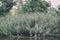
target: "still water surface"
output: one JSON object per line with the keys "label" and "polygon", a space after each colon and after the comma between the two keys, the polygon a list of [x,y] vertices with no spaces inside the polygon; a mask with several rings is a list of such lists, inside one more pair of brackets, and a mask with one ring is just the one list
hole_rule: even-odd
{"label": "still water surface", "polygon": [[30,38],[32,39],[28,38],[19,38],[19,39],[16,37],[13,38],[9,37],[4,37],[0,38],[0,40],[36,40],[34,39],[39,40],[60,40],[60,38],[53,38],[53,37],[41,38],[40,37],[36,39],[37,38]]}

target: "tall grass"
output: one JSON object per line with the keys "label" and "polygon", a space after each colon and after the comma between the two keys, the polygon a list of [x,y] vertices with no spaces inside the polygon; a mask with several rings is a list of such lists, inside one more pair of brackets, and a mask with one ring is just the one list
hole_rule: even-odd
{"label": "tall grass", "polygon": [[46,14],[42,13],[41,13],[37,12],[39,13],[35,13],[27,14],[29,13],[23,14],[18,14],[14,16],[7,15],[7,16],[0,18],[0,34],[4,35],[2,34],[7,35],[13,34],[12,35],[20,34],[25,35],[29,35],[30,30],[33,31],[31,32],[35,34],[36,33],[41,33],[48,34],[52,31],[50,30],[54,30],[54,27],[55,29],[58,25],[57,17],[52,15],[47,15],[46,17]]}

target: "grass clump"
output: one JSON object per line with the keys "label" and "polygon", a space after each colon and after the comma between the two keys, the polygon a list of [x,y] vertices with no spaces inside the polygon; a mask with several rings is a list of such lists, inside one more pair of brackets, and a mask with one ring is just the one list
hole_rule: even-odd
{"label": "grass clump", "polygon": [[[31,29],[31,33],[36,34],[36,33],[40,33],[41,35],[41,33],[45,34],[49,34],[51,31],[52,30],[56,30],[53,28],[57,28],[58,24],[57,17],[52,15],[49,15],[45,16],[47,15],[43,13],[39,14],[41,13],[30,13],[32,14],[25,13],[27,14],[18,15],[18,14],[14,16],[8,16],[8,15],[4,17],[1,18],[0,23],[0,33],[4,34],[5,35],[11,35],[9,34],[15,35],[19,34],[22,35],[29,36],[30,32]],[[59,30],[58,28],[57,30]],[[53,33],[53,32],[52,31],[52,33]]]}

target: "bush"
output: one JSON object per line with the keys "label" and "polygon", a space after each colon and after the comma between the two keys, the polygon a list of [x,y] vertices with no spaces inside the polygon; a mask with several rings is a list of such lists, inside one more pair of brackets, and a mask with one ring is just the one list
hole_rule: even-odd
{"label": "bush", "polygon": [[[50,32],[52,32],[52,34],[56,34],[54,33],[54,30],[59,30],[59,29],[55,29],[58,28],[58,21],[56,16],[48,15],[47,17],[44,13],[41,13],[41,14],[38,13],[38,14],[34,13],[33,14],[23,14],[23,15],[7,16],[2,18],[2,22],[0,22],[0,23],[2,23],[2,24],[0,24],[0,31],[2,31],[0,33],[2,32],[3,34],[5,34],[5,35],[10,35],[10,34],[17,35],[17,34],[21,34],[26,36],[28,35],[29,36],[31,30],[31,33],[36,34],[37,33],[41,34],[42,32],[43,34],[50,34]],[[51,31],[51,30],[53,30]],[[57,31],[56,32],[57,33]],[[2,25],[2,26],[1,26]],[[53,31],[53,32],[52,31]],[[28,34],[27,34],[28,33]]]}
{"label": "bush", "polygon": [[56,8],[50,7],[48,11],[49,14],[53,14],[51,15],[57,16],[58,12],[58,10]]}
{"label": "bush", "polygon": [[25,3],[27,4],[24,4],[22,8],[24,12],[30,12],[39,11],[43,12],[48,10],[47,9],[50,5],[48,2],[40,0],[30,0],[29,2],[29,0]]}
{"label": "bush", "polygon": [[60,5],[58,5],[57,8],[58,8],[57,15],[60,16]]}
{"label": "bush", "polygon": [[1,5],[0,6],[0,14],[3,14],[9,11],[12,7],[14,3],[13,4],[13,0],[0,0]]}

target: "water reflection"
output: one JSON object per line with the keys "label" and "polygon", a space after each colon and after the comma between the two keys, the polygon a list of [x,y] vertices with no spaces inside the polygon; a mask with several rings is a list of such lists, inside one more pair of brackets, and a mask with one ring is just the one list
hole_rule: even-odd
{"label": "water reflection", "polygon": [[9,40],[9,38],[7,37],[1,37],[0,40]]}
{"label": "water reflection", "polygon": [[17,40],[17,38],[13,38],[7,37],[1,37],[0,40]]}
{"label": "water reflection", "polygon": [[[23,38],[19,38],[19,39],[16,37],[11,38],[13,37],[1,37],[0,40],[34,40],[36,39],[35,38],[31,38],[31,39],[27,37]],[[39,37],[35,40],[55,40],[60,40],[59,38],[55,38],[51,37],[47,38],[49,37],[45,38],[41,38]]]}

